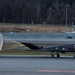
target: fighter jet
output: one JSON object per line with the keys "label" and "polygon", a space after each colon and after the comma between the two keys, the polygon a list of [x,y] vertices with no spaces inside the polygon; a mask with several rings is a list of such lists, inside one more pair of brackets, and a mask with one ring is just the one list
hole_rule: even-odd
{"label": "fighter jet", "polygon": [[51,57],[54,57],[54,52],[56,52],[56,56],[59,57],[60,57],[60,56],[59,52],[63,53],[70,52],[75,52],[75,44],[71,44],[58,46],[54,46],[50,47],[52,46],[48,47],[40,47],[32,43],[21,43],[24,45],[29,48],[33,50],[43,51],[47,52],[51,52]]}

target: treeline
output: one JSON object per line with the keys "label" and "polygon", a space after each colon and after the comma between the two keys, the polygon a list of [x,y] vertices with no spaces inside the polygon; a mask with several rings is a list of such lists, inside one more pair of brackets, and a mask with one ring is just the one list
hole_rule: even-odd
{"label": "treeline", "polygon": [[3,23],[1,22],[6,23],[25,23],[32,24],[30,23],[34,24],[32,23],[37,24],[44,24],[42,23],[46,24],[44,23],[49,24],[65,24],[66,16],[67,18],[67,23],[70,24],[73,22],[75,22],[75,0],[0,0],[0,22]]}

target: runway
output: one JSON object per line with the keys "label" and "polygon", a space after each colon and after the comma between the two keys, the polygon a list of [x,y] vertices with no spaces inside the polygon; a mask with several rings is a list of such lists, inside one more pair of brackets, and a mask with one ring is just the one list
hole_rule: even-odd
{"label": "runway", "polygon": [[66,57],[56,58],[52,58],[48,56],[25,56],[21,55],[23,56],[19,55],[21,56],[17,55],[19,56],[15,55],[14,56],[12,55],[0,55],[0,75],[75,75],[75,58],[71,57]]}

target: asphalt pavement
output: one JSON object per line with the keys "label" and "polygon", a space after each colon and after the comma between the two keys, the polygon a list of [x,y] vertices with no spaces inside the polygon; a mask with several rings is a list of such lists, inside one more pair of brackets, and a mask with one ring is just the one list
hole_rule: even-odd
{"label": "asphalt pavement", "polygon": [[75,58],[71,57],[66,57],[56,58],[52,58],[48,56],[25,56],[21,55],[23,56],[19,55],[21,56],[17,55],[19,56],[15,55],[10,56],[12,55],[0,55],[0,75],[75,75]]}

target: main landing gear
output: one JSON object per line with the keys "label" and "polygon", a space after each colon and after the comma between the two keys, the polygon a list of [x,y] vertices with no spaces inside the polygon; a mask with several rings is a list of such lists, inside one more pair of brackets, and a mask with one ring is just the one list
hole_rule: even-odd
{"label": "main landing gear", "polygon": [[60,54],[57,52],[56,54],[58,59],[60,56]]}
{"label": "main landing gear", "polygon": [[[60,55],[57,51],[56,56],[58,59],[60,56]],[[51,57],[55,57],[53,52],[51,52]]]}
{"label": "main landing gear", "polygon": [[51,57],[54,57],[54,55],[52,51],[51,53]]}

